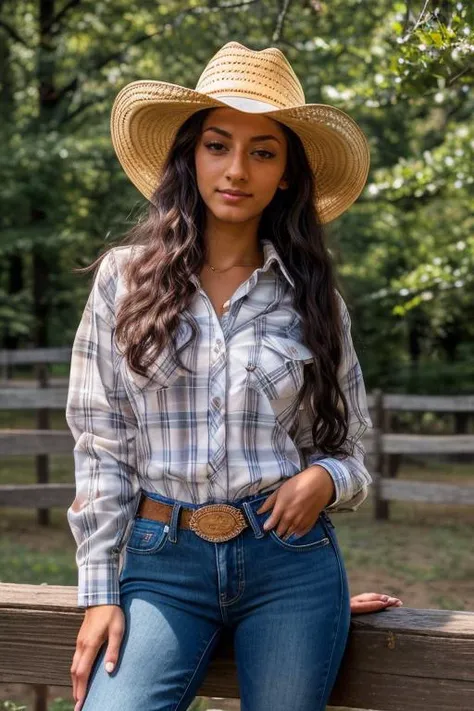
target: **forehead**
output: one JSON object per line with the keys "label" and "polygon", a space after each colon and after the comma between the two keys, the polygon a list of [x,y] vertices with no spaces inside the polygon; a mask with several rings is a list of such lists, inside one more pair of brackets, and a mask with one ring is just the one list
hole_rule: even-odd
{"label": "forehead", "polygon": [[283,130],[278,122],[266,116],[242,112],[229,107],[212,109],[206,117],[203,126],[203,130],[211,126],[216,126],[225,130],[237,136],[250,137],[254,135],[271,134],[284,138],[285,136]]}

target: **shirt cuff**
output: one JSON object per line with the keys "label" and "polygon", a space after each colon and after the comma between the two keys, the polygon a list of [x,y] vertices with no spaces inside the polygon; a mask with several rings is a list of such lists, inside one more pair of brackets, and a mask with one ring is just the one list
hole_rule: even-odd
{"label": "shirt cuff", "polygon": [[331,503],[326,506],[327,509],[334,508],[351,498],[352,492],[348,492],[348,483],[350,480],[350,474],[346,466],[339,460],[333,457],[321,458],[314,457],[313,461],[311,455],[308,459],[308,466],[320,466],[326,469],[330,475],[333,481],[335,489],[335,495]]}
{"label": "shirt cuff", "polygon": [[119,561],[118,557],[111,560],[98,563],[88,563],[78,568],[78,607],[88,607],[96,605],[120,605],[119,568]]}

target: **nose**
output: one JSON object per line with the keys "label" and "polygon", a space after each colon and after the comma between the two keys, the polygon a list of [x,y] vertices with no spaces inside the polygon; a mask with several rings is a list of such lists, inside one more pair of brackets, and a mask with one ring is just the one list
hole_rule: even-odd
{"label": "nose", "polygon": [[230,182],[236,181],[247,182],[248,178],[248,174],[247,161],[245,151],[235,150],[230,153],[230,160],[226,172],[226,176]]}

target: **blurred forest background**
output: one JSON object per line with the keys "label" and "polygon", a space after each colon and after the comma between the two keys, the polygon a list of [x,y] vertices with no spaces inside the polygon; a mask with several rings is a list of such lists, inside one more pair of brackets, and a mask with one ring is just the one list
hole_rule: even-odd
{"label": "blurred forest background", "polygon": [[330,103],[353,115],[369,137],[372,157],[371,173],[363,194],[351,210],[328,227],[328,237],[353,316],[355,338],[368,387],[403,392],[470,393],[474,390],[473,207],[473,155],[474,151],[472,30],[474,5],[466,2],[401,2],[390,0],[166,0],[19,0],[0,0],[0,111],[0,348],[71,345],[91,280],[71,273],[74,266],[89,264],[107,244],[120,240],[146,202],[124,176],[109,138],[109,115],[114,96],[127,82],[142,78],[159,79],[194,87],[203,67],[220,46],[233,38],[257,50],[269,46],[281,47],[302,81],[308,102]]}
{"label": "blurred forest background", "polygon": [[[285,53],[303,84],[307,103],[331,103],[354,117],[369,138],[372,160],[370,176],[361,197],[346,214],[327,227],[328,239],[352,316],[354,340],[369,391],[457,395],[474,393],[474,242],[473,3],[445,1],[343,0],[85,0],[0,0],[0,349],[71,346],[91,284],[91,276],[74,275],[73,268],[91,263],[106,247],[119,242],[147,204],[123,173],[114,153],[108,128],[113,98],[126,83],[138,79],[157,79],[194,87],[205,64],[226,41],[236,40],[256,50],[275,45]],[[342,514],[335,517],[353,594],[373,590],[401,596],[407,607],[473,610],[472,507],[393,501],[390,521],[374,521],[370,498],[357,514]],[[76,585],[75,548],[63,508],[52,509],[49,526],[38,526],[34,510],[0,508],[0,581]],[[440,457],[403,458],[400,478],[463,484],[472,482],[472,456]],[[32,456],[10,456],[0,461],[0,484],[28,484],[36,480]],[[51,455],[51,481],[69,483],[74,481],[72,455]],[[0,411],[0,428],[35,428],[35,412]],[[17,708],[5,699],[34,703],[31,690],[6,684],[0,687],[0,709]],[[72,711],[70,689],[66,698],[51,702],[53,711]],[[66,427],[63,411],[54,411],[49,425],[58,430]],[[445,425],[435,414],[427,423],[429,431],[444,431]],[[67,364],[52,367],[52,375],[68,376]],[[405,420],[410,432],[417,428],[417,413]],[[208,702],[196,701],[194,710],[208,708]],[[50,701],[62,689],[50,687]],[[31,381],[31,367],[23,375]]]}

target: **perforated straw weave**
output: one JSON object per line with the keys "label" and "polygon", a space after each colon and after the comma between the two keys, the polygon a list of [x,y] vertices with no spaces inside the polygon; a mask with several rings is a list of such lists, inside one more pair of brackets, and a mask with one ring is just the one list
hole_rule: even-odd
{"label": "perforated straw weave", "polygon": [[111,137],[119,160],[128,177],[146,198],[150,199],[160,182],[164,164],[177,132],[186,119],[198,110],[230,106],[245,113],[259,113],[287,125],[300,137],[315,176],[315,203],[322,223],[332,221],[350,207],[363,190],[369,170],[370,154],[367,140],[363,132],[353,119],[340,109],[326,104],[306,104],[302,86],[284,54],[278,48],[270,48],[259,51],[252,50],[237,42],[229,42],[222,47],[209,62],[202,73],[194,90],[167,82],[142,80],[130,83],[121,90],[114,101],[111,117]]}

